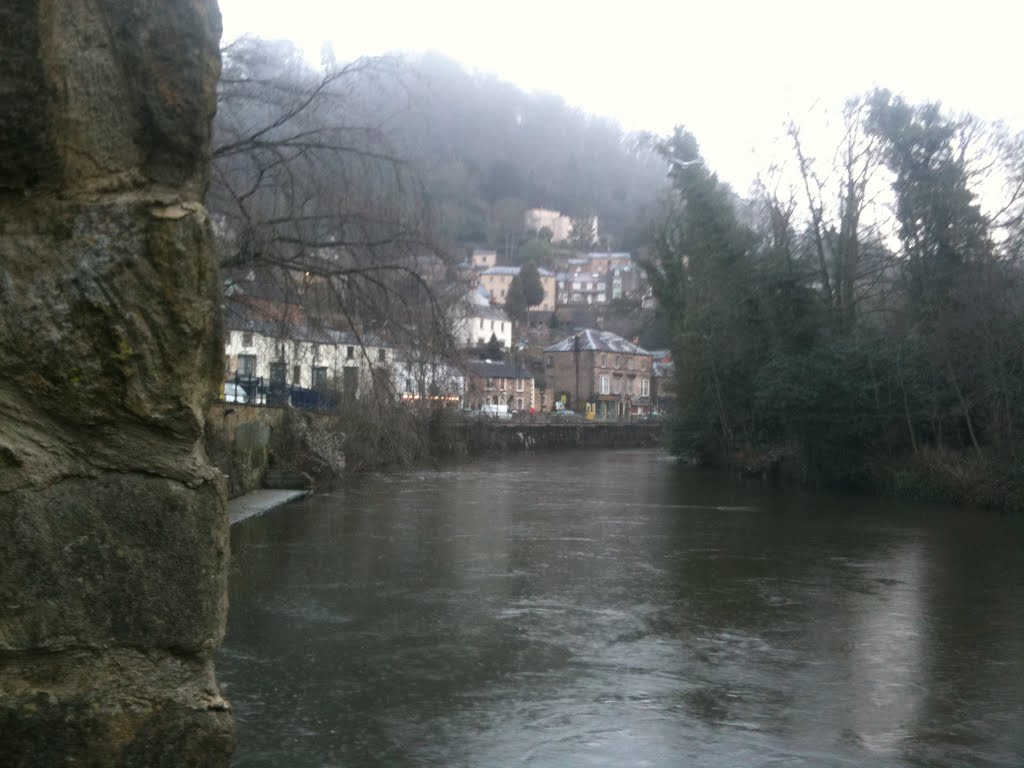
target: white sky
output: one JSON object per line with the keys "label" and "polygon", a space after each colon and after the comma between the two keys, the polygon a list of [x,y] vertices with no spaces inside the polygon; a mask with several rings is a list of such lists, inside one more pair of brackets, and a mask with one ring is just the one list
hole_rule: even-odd
{"label": "white sky", "polygon": [[588,112],[613,117],[626,128],[668,133],[678,123],[694,131],[710,166],[739,191],[745,191],[756,173],[771,163],[774,143],[790,113],[800,122],[812,108],[838,109],[846,97],[881,84],[915,101],[938,99],[954,110],[969,110],[989,119],[1003,119],[1018,129],[1024,128],[1020,43],[1024,4],[1018,0],[978,0],[956,3],[945,0],[763,0],[759,2],[635,0],[628,2],[541,0],[360,0],[344,2],[321,0],[221,0],[226,41],[245,33],[294,40],[317,62],[323,41],[331,42],[339,60],[388,52],[438,50],[470,68],[493,73],[524,88],[552,92]]}

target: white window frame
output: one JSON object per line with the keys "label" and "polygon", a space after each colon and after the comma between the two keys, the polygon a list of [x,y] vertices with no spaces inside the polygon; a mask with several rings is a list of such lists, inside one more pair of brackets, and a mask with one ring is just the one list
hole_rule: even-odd
{"label": "white window frame", "polygon": [[602,395],[606,395],[610,394],[610,377],[606,374],[604,374],[599,376],[599,393]]}

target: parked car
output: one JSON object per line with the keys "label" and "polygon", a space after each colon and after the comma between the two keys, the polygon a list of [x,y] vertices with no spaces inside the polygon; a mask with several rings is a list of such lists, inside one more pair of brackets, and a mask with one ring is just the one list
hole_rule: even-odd
{"label": "parked car", "polygon": [[243,387],[235,383],[229,382],[224,385],[224,401],[231,403],[247,403],[248,399],[246,391]]}
{"label": "parked car", "polygon": [[510,420],[512,417],[507,405],[500,405],[486,404],[481,406],[481,413],[486,415],[491,418],[499,420]]}

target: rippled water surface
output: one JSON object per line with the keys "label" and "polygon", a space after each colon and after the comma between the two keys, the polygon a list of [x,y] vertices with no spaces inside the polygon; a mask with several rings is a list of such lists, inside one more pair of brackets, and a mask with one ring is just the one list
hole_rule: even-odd
{"label": "rippled water surface", "polygon": [[664,455],[648,451],[578,451],[482,461],[454,469],[365,478],[337,492],[314,497],[234,526],[230,617],[217,672],[235,709],[239,766],[1024,766],[1024,522],[988,513],[772,489],[678,466]]}

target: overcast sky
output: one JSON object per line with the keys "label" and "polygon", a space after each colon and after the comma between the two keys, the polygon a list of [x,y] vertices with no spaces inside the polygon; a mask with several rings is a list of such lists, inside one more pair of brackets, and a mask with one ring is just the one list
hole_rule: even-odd
{"label": "overcast sky", "polygon": [[908,0],[860,0],[841,3],[824,0],[765,0],[761,2],[710,2],[533,0],[500,3],[483,0],[372,0],[343,2],[320,0],[221,0],[226,41],[245,33],[294,40],[316,61],[323,41],[331,42],[339,60],[396,51],[438,50],[472,69],[493,73],[526,89],[550,91],[588,112],[613,117],[626,128],[666,133],[680,123],[695,132],[709,164],[740,191],[746,190],[756,172],[767,165],[788,114],[804,122],[810,109],[838,109],[845,97],[881,84],[914,100],[937,99],[957,110],[965,109],[1024,128],[1020,44],[1024,5],[1016,0],[975,0],[969,3]]}

